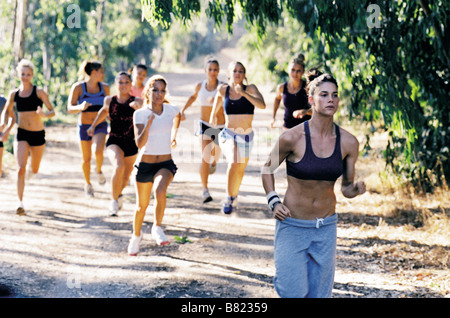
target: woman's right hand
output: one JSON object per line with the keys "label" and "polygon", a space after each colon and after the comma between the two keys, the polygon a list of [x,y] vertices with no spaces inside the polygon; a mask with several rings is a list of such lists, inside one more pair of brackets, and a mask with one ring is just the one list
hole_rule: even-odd
{"label": "woman's right hand", "polygon": [[92,137],[94,136],[94,128],[95,127],[91,126],[86,130],[88,131],[86,131],[89,136]]}
{"label": "woman's right hand", "polygon": [[152,122],[155,117],[155,114],[152,112],[151,112],[147,119],[149,124]]}
{"label": "woman's right hand", "polygon": [[282,221],[287,217],[291,217],[291,213],[289,209],[282,203],[280,203],[276,205],[273,210],[275,220],[276,219]]}
{"label": "woman's right hand", "polygon": [[92,106],[92,104],[88,102],[84,101],[83,101],[82,105],[81,103],[82,107],[81,111],[85,111],[88,107]]}

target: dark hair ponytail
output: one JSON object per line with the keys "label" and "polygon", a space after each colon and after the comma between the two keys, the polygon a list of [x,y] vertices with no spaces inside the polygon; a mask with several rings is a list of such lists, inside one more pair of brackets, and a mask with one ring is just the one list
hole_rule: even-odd
{"label": "dark hair ponytail", "polygon": [[309,69],[306,75],[307,81],[306,92],[308,96],[313,96],[316,88],[323,83],[328,82],[335,84],[338,89],[338,84],[335,78],[330,74],[326,73],[324,74],[316,68]]}
{"label": "dark hair ponytail", "polygon": [[131,82],[132,78],[131,76],[128,72],[122,71],[118,73],[115,78],[115,81],[118,81],[122,75],[123,75],[127,76],[130,80]]}
{"label": "dark hair ponytail", "polygon": [[83,62],[80,67],[78,73],[79,81],[82,81],[86,79],[86,77],[91,75],[92,71],[102,68],[102,64],[100,62],[96,61],[86,61],[88,60],[84,61]]}

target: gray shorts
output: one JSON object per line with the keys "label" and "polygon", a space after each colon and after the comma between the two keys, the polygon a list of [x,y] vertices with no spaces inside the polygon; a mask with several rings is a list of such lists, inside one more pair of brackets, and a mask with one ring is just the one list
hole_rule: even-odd
{"label": "gray shorts", "polygon": [[334,279],[336,256],[337,226],[337,213],[331,216],[323,219],[309,220],[303,220],[291,218],[287,218],[283,221],[276,221],[274,248],[274,253],[276,272],[274,280],[274,286],[279,296],[283,298],[327,298],[331,297]]}

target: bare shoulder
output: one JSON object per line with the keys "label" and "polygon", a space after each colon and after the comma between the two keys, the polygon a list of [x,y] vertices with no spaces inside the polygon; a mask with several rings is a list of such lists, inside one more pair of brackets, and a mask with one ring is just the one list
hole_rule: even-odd
{"label": "bare shoulder", "polygon": [[280,136],[280,143],[282,143],[293,148],[299,141],[303,140],[305,135],[304,125],[303,123],[283,132]]}
{"label": "bare shoulder", "polygon": [[346,130],[340,127],[341,141],[341,145],[347,154],[349,152],[359,151],[359,142],[357,138],[352,134]]}
{"label": "bare shoulder", "polygon": [[83,82],[79,81],[80,82],[76,82],[71,86],[71,90],[74,92],[79,92],[77,91],[81,92],[82,88],[82,86]]}
{"label": "bare shoulder", "polygon": [[226,83],[222,83],[218,88],[218,90],[221,95],[225,95],[225,92],[227,88],[229,85]]}
{"label": "bare shoulder", "polygon": [[36,92],[39,98],[41,96],[46,96],[47,94],[43,88],[36,86]]}

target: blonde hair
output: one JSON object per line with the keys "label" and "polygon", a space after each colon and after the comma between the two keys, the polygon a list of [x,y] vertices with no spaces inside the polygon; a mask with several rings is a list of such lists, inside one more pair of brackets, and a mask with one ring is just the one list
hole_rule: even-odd
{"label": "blonde hair", "polygon": [[[149,98],[148,93],[153,87],[154,83],[158,81],[162,82],[165,86],[167,89],[167,81],[163,76],[159,75],[152,75],[154,76],[150,77],[146,83],[142,92],[142,95],[144,100],[144,104],[148,104],[147,105],[151,103],[151,101]],[[168,103],[170,102],[166,99],[164,99],[164,103]]]}
{"label": "blonde hair", "polygon": [[26,59],[22,59],[18,64],[16,68],[16,70],[19,74],[24,67],[27,67],[31,69],[33,74],[34,74],[34,70],[35,66],[34,65],[30,60]]}

